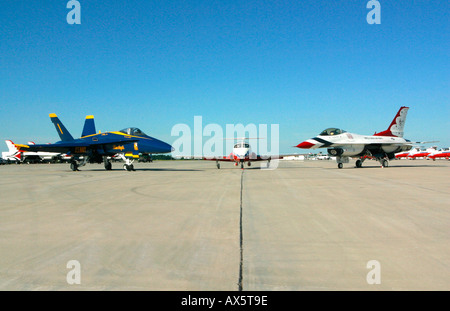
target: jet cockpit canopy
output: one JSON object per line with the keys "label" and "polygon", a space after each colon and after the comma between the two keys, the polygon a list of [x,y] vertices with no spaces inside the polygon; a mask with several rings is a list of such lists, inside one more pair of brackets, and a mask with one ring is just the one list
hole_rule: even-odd
{"label": "jet cockpit canopy", "polygon": [[346,132],[346,131],[341,129],[335,128],[327,128],[318,135],[323,136],[329,136],[338,135]]}
{"label": "jet cockpit canopy", "polygon": [[138,128],[134,127],[129,127],[131,128],[126,128],[121,130],[120,132],[121,132],[128,135],[137,136],[148,136],[145,133]]}
{"label": "jet cockpit canopy", "polygon": [[250,145],[247,143],[243,142],[239,142],[233,146],[235,147],[233,148],[250,148]]}

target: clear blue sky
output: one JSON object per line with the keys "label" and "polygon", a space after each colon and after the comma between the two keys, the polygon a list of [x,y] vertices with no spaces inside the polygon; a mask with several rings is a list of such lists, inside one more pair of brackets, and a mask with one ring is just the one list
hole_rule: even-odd
{"label": "clear blue sky", "polygon": [[117,130],[131,126],[139,127],[148,134],[171,143],[178,138],[171,136],[171,129],[176,123],[194,124],[194,116],[202,116],[203,124],[216,123],[225,128],[225,124],[280,124],[280,152],[302,152],[293,146],[329,127],[339,127],[351,132],[369,134],[386,129],[400,106],[410,106],[405,128],[405,137],[412,140],[440,140],[439,147],[450,147],[449,121],[450,111],[450,48],[450,1],[381,1],[381,25],[368,25],[366,0],[332,1],[328,0],[292,1],[199,0],[183,1],[101,1],[81,0],[81,25],[70,25],[66,22],[67,0],[41,1],[7,0],[0,4],[0,150],[6,151],[5,138],[21,144],[31,140],[37,143],[56,142],[59,138],[49,118],[48,113],[56,113],[75,137],[80,137],[85,115],[95,115],[97,130]]}

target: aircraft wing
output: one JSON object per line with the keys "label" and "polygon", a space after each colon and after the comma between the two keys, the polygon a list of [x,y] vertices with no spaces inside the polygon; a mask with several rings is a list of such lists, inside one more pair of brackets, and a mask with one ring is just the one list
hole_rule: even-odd
{"label": "aircraft wing", "polygon": [[66,153],[76,148],[81,148],[83,147],[88,149],[94,147],[98,147],[103,145],[120,144],[127,144],[136,142],[139,140],[127,139],[116,139],[118,140],[98,141],[75,140],[73,141],[63,141],[52,144],[38,144],[32,145],[16,144],[17,148],[21,151],[29,151],[36,152],[40,151],[45,152],[51,152]]}
{"label": "aircraft wing", "polygon": [[297,153],[293,154],[289,154],[277,155],[273,155],[269,157],[272,159],[282,159],[287,157],[304,156],[308,156],[312,154],[310,153],[304,153],[300,154]]}
{"label": "aircraft wing", "polygon": [[416,143],[410,141],[402,142],[398,142],[394,141],[392,142],[376,141],[378,140],[370,141],[358,141],[354,140],[356,141],[335,142],[327,144],[322,145],[321,148],[331,147],[335,147],[353,145],[379,145],[388,146],[393,145],[391,146],[406,145],[412,145]]}
{"label": "aircraft wing", "polygon": [[224,157],[205,157],[201,158],[204,160],[217,161],[225,161],[223,162],[231,161],[235,161],[235,159],[227,156],[222,156]]}
{"label": "aircraft wing", "polygon": [[[251,162],[258,161],[265,161],[269,160],[282,159],[288,157],[297,156],[301,156],[310,155],[308,154],[300,154],[296,153],[298,154],[293,154],[273,155],[258,155],[255,157],[246,158],[243,160],[248,161],[253,161]],[[203,160],[217,161],[230,162],[234,162],[238,160],[239,160],[239,158],[235,158],[228,156],[223,156],[221,157],[203,157]]]}

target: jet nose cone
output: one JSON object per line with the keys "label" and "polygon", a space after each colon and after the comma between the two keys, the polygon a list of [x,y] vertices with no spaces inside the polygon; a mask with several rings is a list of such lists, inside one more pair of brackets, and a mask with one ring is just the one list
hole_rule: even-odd
{"label": "jet nose cone", "polygon": [[296,147],[304,149],[309,149],[314,146],[314,144],[307,141],[305,141],[301,143],[296,146]]}
{"label": "jet nose cone", "polygon": [[174,148],[169,144],[165,142],[161,141],[157,141],[157,142],[154,147],[156,150],[153,152],[160,153],[170,153],[174,151]]}
{"label": "jet nose cone", "polygon": [[169,144],[165,143],[164,150],[165,148],[165,153],[170,153],[174,151],[174,148]]}

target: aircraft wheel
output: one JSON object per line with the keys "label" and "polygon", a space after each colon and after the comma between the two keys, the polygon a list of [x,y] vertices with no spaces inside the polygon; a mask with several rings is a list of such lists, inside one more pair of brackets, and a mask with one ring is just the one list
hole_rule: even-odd
{"label": "aircraft wheel", "polygon": [[124,170],[131,171],[135,171],[133,164],[128,165],[126,164],[123,165]]}
{"label": "aircraft wheel", "polygon": [[71,171],[72,170],[73,171],[77,171],[78,169],[78,167],[77,163],[73,162],[70,164]]}
{"label": "aircraft wheel", "polygon": [[251,166],[251,162],[249,160],[248,164],[249,168]]}
{"label": "aircraft wheel", "polygon": [[361,168],[362,166],[362,161],[361,160],[357,160],[356,162],[356,166],[357,168]]}
{"label": "aircraft wheel", "polygon": [[244,163],[242,161],[241,163],[241,167],[243,170],[244,166]]}
{"label": "aircraft wheel", "polygon": [[341,169],[343,168],[343,163],[338,163],[338,168]]}
{"label": "aircraft wheel", "polygon": [[218,162],[216,166],[217,166],[217,169],[220,169],[220,164]]}
{"label": "aircraft wheel", "polygon": [[107,170],[111,170],[112,169],[112,165],[111,162],[107,162],[106,164],[105,162],[105,169]]}
{"label": "aircraft wheel", "polygon": [[384,159],[383,161],[382,159],[382,166],[384,167],[388,167],[388,161]]}

